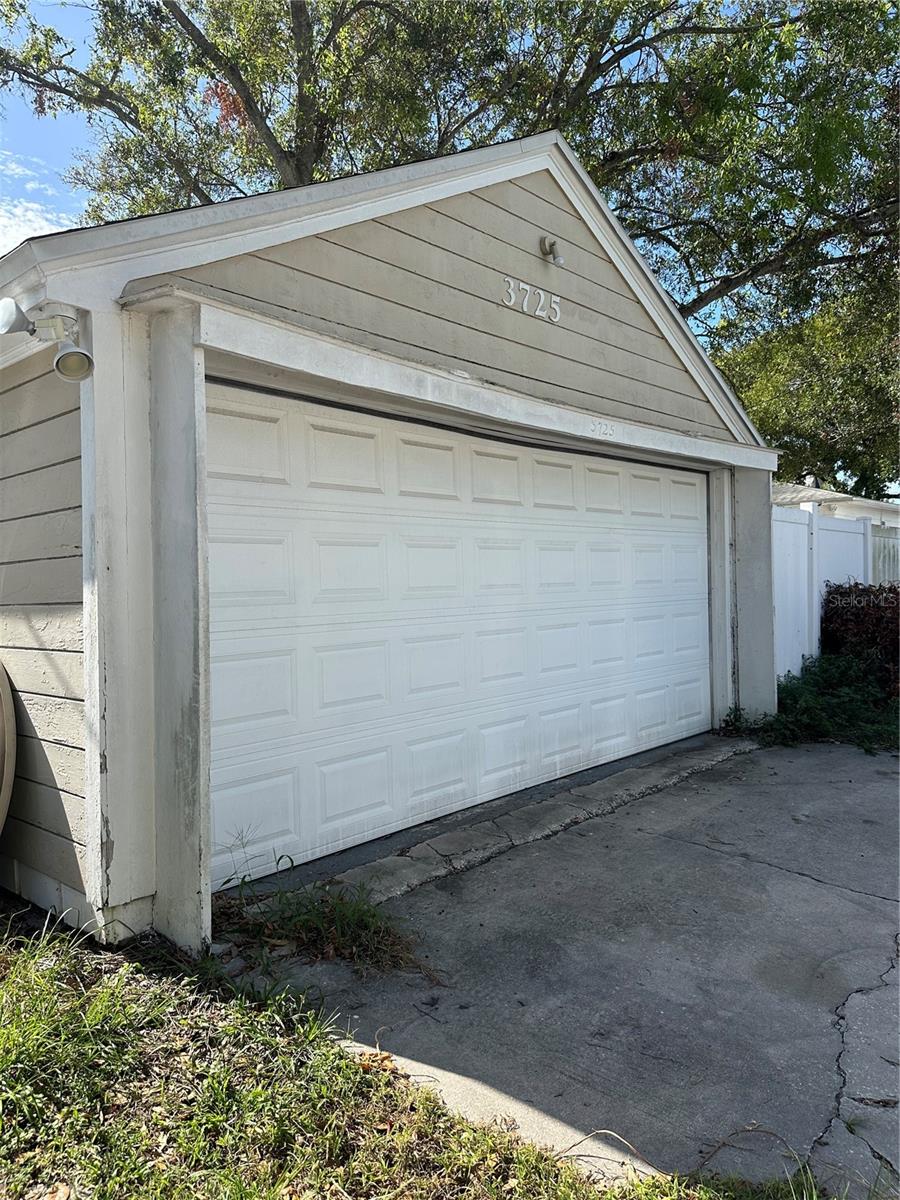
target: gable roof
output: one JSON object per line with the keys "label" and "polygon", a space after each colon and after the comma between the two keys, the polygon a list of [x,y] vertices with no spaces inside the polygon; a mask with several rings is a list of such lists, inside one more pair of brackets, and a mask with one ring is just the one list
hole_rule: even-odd
{"label": "gable roof", "polygon": [[738,443],[766,445],[736,398],[562,136],[554,131],[366,174],[199,207],[43,235],[28,240],[0,259],[0,290],[11,291],[26,309],[48,300],[83,308],[118,301],[130,281],[218,261],[513,179],[547,169],[654,320],[657,326]]}
{"label": "gable roof", "polygon": [[780,506],[791,507],[809,503],[815,503],[834,506],[839,505],[864,507],[873,511],[883,512],[888,515],[900,516],[900,503],[878,500],[835,491],[828,489],[798,484],[774,482],[772,486],[772,497],[773,503]]}

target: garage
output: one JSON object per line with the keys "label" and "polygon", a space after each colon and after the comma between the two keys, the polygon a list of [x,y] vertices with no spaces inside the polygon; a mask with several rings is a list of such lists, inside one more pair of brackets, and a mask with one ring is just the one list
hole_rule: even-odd
{"label": "garage", "polygon": [[706,730],[710,725],[706,475],[582,453],[564,453],[233,385],[210,383],[207,388],[211,655],[213,883],[265,874],[537,783]]}
{"label": "garage", "polygon": [[[259,878],[486,801],[717,727],[734,707],[759,715],[775,706],[770,479],[776,458],[562,137],[550,133],[308,186],[31,239],[0,262],[0,294],[19,322],[1,351],[10,477],[0,480],[6,559],[0,571],[0,639],[19,724],[16,777],[0,846],[0,884],[111,943],[152,928],[194,953],[211,940],[212,892],[242,878]],[[58,376],[54,366],[62,335],[89,367],[78,383]]]}

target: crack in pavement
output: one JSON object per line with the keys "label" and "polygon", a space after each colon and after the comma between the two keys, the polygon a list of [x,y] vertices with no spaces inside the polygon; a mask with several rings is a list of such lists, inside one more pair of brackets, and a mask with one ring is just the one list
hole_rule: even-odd
{"label": "crack in pavement", "polygon": [[868,892],[817,877],[809,873],[757,858],[745,852],[734,853],[701,841],[696,841],[670,834],[635,828],[634,832],[644,833],[645,836],[656,837],[698,847],[731,858],[738,859],[758,865],[761,865],[812,881],[828,887],[869,898],[896,904],[900,903],[897,898]]}
{"label": "crack in pavement", "polygon": [[888,986],[888,976],[897,968],[897,959],[891,955],[888,967],[878,975],[878,983],[852,989],[833,1011],[832,1027],[838,1032],[840,1041],[838,1051],[835,1057],[835,1070],[838,1080],[838,1086],[834,1099],[834,1110],[824,1129],[812,1142],[803,1161],[808,1163],[817,1146],[825,1142],[836,1121],[842,1121],[849,1134],[863,1143],[878,1162],[888,1167],[896,1174],[897,1166],[876,1150],[864,1137],[840,1117],[841,1102],[845,1097],[847,1082],[847,1074],[842,1061],[847,1048],[846,1043],[847,1021],[846,1008],[853,996],[872,993]]}

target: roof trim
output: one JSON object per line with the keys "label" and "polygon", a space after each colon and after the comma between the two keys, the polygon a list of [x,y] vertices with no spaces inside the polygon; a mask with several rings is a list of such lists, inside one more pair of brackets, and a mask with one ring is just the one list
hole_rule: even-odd
{"label": "roof trim", "polygon": [[160,250],[184,247],[186,253],[179,265],[198,265],[243,252],[228,248],[226,253],[204,253],[205,248],[251,233],[261,247],[293,239],[292,224],[306,223],[311,217],[329,212],[340,218],[327,225],[331,228],[369,218],[353,215],[358,207],[367,208],[380,199],[396,198],[439,180],[460,184],[446,194],[466,190],[468,178],[492,167],[505,179],[539,168],[527,165],[557,144],[561,135],[551,132],[378,171],[201,206],[46,234],[27,240],[0,259],[0,279],[34,266],[56,272],[144,258]]}
{"label": "roof trim", "polygon": [[[766,444],[725,379],[719,371],[630,237],[609,206],[567,142],[560,136],[557,145],[561,156],[594,207],[604,216],[609,229],[597,228],[596,219],[590,208],[578,204],[571,182],[551,165],[550,170],[595,236],[607,250],[616,265],[645,304],[663,334],[678,354],[689,373],[695,378],[722,419],[734,433],[733,418],[737,417],[749,439],[762,446]],[[666,320],[660,321],[657,306],[661,307]]]}
{"label": "roof trim", "polygon": [[817,503],[835,505],[849,505],[873,507],[886,513],[900,514],[900,504],[872,498],[837,492],[827,489],[811,487],[802,484],[782,483],[774,483],[772,490],[773,504],[785,507],[793,507],[808,503]]}
{"label": "roof trim", "polygon": [[358,176],[89,228],[70,230],[31,239],[0,260],[0,287],[24,275],[41,275],[44,296],[83,307],[108,306],[134,291],[134,281],[224,259],[417,206],[547,169],[649,312],[661,332],[735,440],[764,447],[765,442],[560,133],[551,132]]}

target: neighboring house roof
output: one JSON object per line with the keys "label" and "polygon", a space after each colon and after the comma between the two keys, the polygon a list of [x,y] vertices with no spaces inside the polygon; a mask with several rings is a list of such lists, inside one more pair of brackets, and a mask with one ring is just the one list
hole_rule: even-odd
{"label": "neighboring house roof", "polygon": [[357,176],[191,208],[33,237],[0,259],[0,292],[11,294],[26,310],[46,302],[89,308],[119,299],[132,281],[222,260],[409,208],[544,169],[549,171],[653,318],[661,332],[737,441],[757,447],[766,443],[599,192],[563,137],[555,131]]}
{"label": "neighboring house roof", "polygon": [[796,506],[808,503],[816,503],[836,515],[850,518],[869,517],[877,523],[900,526],[900,504],[855,496],[826,489],[787,483],[774,483],[772,489],[773,504],[784,506]]}

